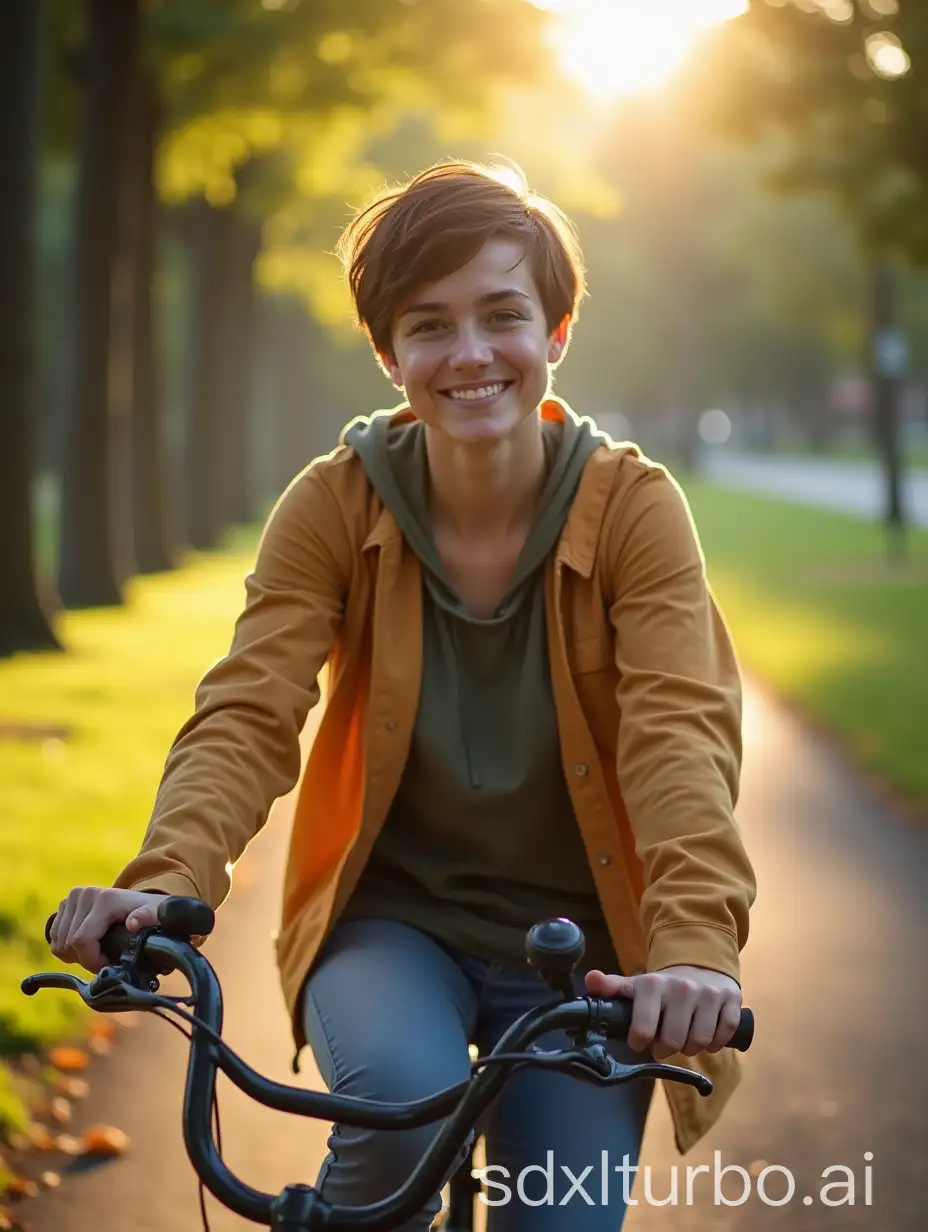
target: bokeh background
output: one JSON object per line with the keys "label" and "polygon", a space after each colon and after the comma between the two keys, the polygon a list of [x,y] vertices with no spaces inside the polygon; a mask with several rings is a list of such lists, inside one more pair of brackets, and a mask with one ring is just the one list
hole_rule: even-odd
{"label": "bokeh background", "polygon": [[[756,1167],[822,1141],[857,1154],[883,1143],[883,1211],[748,1207],[690,1213],[696,1226],[920,1227],[925,1193],[915,1144],[925,1141],[925,1077],[915,989],[926,922],[917,870],[924,867],[928,745],[928,6],[917,0],[8,0],[0,8],[0,745],[0,1190],[22,1191],[43,1136],[67,1127],[88,1092],[124,1121],[135,1106],[142,1061],[107,1078],[105,1039],[72,1063],[99,1074],[91,1093],[52,1049],[88,1028],[74,996],[21,997],[21,976],[53,965],[41,936],[46,916],[73,884],[107,884],[138,847],[169,742],[189,711],[196,679],[226,649],[263,518],[284,487],[312,458],[333,448],[349,419],[397,402],[354,322],[334,246],[343,223],[376,191],[446,156],[517,165],[576,221],[588,266],[589,292],[554,390],[617,439],[632,439],[679,478],[692,507],[713,583],[747,676],[746,789],[738,810],[763,887],[746,967],[749,991],[770,1025],[727,1142]],[[279,851],[272,836],[263,855],[242,860],[226,930],[274,927]],[[30,1226],[88,1227],[96,1177],[80,1177],[61,1206],[47,1184]],[[273,982],[266,1035],[249,1036],[251,1063],[271,1069],[286,1048]],[[246,1002],[271,961],[270,941],[248,966],[223,969],[229,1001]]]}

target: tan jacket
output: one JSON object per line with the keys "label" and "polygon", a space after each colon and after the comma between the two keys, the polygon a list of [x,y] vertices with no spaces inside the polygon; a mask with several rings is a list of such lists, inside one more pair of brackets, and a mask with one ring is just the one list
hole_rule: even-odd
{"label": "tan jacket", "polygon": [[[197,896],[218,907],[230,889],[229,869],[267,819],[271,803],[298,782],[300,766],[299,736],[308,712],[319,700],[318,674],[328,664],[328,702],[305,769],[294,817],[277,948],[282,984],[298,1046],[303,1040],[298,1004],[301,986],[324,939],[351,894],[389,809],[409,751],[421,680],[421,569],[350,447],[340,447],[305,470],[284,493],[265,530],[229,654],[204,675],[194,711],[173,744],[141,851],[115,884]],[[740,771],[740,681],[731,642],[706,583],[702,554],[682,494],[666,472],[627,447],[603,447],[589,459],[556,550],[546,563],[545,588],[551,671],[565,774],[612,938],[628,974],[689,963],[725,972],[737,980],[756,884],[733,814]],[[708,1099],[676,1084],[666,1084],[679,1150],[684,1152],[712,1126],[741,1077],[737,1053],[670,1058],[709,1075],[716,1087]],[[547,418],[573,414],[554,398],[541,408]]]}

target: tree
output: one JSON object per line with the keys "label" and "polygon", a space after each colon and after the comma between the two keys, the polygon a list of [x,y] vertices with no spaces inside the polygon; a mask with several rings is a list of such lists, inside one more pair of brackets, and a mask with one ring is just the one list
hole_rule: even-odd
{"label": "tree", "polygon": [[33,554],[33,515],[31,482],[34,471],[34,432],[36,405],[36,315],[35,306],[36,222],[36,188],[39,151],[41,8],[40,0],[10,0],[0,8],[0,163],[4,170],[4,188],[0,196],[0,372],[4,389],[0,416],[0,554],[3,560],[3,583],[0,587],[0,656],[23,650],[56,648],[58,644],[37,593]]}
{"label": "tree", "polygon": [[65,416],[60,531],[59,591],[64,605],[73,608],[119,604],[122,600],[120,572],[115,559],[113,504],[114,466],[109,394],[112,288],[119,220],[120,168],[124,154],[132,75],[137,58],[138,0],[88,0],[88,30],[85,67],[86,92],[81,123],[81,144],[75,205],[71,333],[73,349],[73,381]]}
{"label": "tree", "polygon": [[900,365],[889,361],[890,350],[898,350],[897,294],[893,255],[928,264],[928,166],[924,158],[924,119],[928,109],[928,11],[915,0],[752,0],[749,13],[726,27],[694,68],[686,87],[711,125],[740,139],[759,140],[772,133],[779,142],[779,156],[772,178],[784,190],[823,190],[836,201],[852,222],[870,266],[870,345],[866,361],[872,374],[875,439],[883,458],[886,481],[886,519],[892,551],[900,553],[904,528],[898,414]]}

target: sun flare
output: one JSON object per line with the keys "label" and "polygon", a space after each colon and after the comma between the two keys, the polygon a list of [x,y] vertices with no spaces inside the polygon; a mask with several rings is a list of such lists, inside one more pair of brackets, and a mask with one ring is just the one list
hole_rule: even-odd
{"label": "sun flare", "polygon": [[551,11],[556,17],[552,31],[563,70],[581,85],[592,97],[603,101],[661,88],[684,61],[700,35],[708,29],[748,10],[748,0],[534,0],[537,6]]}

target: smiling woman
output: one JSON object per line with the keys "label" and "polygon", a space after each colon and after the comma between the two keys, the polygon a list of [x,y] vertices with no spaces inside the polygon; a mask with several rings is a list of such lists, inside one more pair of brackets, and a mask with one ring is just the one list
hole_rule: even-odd
{"label": "smiling woman", "polygon": [[700,36],[709,28],[747,11],[749,0],[612,0],[607,4],[597,0],[534,0],[535,5],[555,13],[552,33],[563,70],[582,85],[590,95],[603,101],[661,88],[691,52]]}

